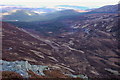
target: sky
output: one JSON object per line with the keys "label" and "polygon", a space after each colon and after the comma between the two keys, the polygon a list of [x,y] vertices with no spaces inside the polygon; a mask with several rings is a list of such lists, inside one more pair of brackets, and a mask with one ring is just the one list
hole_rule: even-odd
{"label": "sky", "polygon": [[22,5],[28,7],[52,7],[58,5],[70,5],[79,6],[83,6],[91,8],[101,7],[107,5],[113,5],[118,3],[120,1],[118,0],[0,0],[0,5]]}

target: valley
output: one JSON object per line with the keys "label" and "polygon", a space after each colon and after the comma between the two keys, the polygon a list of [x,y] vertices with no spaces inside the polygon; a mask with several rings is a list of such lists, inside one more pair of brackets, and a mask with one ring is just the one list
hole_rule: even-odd
{"label": "valley", "polygon": [[[115,10],[111,12],[108,5],[106,12],[106,6],[105,9],[105,13],[103,7],[102,7],[98,13],[99,9],[89,12],[80,14],[72,15],[65,15],[51,20],[43,21],[38,21],[40,20],[27,22],[25,21],[5,21],[1,22],[2,24],[2,55],[2,60],[11,62],[16,61],[27,61],[29,64],[34,65],[39,65],[48,66],[53,69],[53,71],[57,69],[59,70],[57,73],[61,72],[65,74],[78,75],[82,75],[86,76],[90,79],[94,79],[94,80],[99,78],[102,79],[102,78],[109,79],[119,79],[120,77],[120,61],[119,63],[120,57],[119,36],[120,29],[119,27],[120,17],[118,12],[117,14]],[[72,14],[76,13],[74,12],[70,10]],[[63,77],[67,77],[63,75],[62,73]]]}

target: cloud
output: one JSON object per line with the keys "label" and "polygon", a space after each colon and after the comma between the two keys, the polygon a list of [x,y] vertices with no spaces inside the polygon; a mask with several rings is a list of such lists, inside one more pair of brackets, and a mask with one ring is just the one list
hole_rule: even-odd
{"label": "cloud", "polygon": [[120,1],[118,0],[0,0],[1,3],[0,4],[5,5],[23,5],[29,7],[47,7],[45,6],[50,7],[58,5],[70,5],[81,6],[94,7],[98,7],[106,5],[109,5],[116,4]]}

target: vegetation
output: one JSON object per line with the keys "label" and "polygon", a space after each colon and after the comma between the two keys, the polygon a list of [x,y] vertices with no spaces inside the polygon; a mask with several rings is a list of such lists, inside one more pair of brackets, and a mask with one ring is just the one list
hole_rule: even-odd
{"label": "vegetation", "polygon": [[3,71],[2,74],[2,80],[23,80],[23,77],[19,74],[15,72],[7,71]]}

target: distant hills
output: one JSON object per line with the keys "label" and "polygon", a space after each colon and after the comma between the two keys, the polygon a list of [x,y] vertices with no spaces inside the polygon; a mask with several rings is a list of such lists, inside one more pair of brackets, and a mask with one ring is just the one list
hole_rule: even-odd
{"label": "distant hills", "polygon": [[65,10],[53,12],[50,13],[40,14],[30,10],[17,10],[13,12],[3,13],[3,20],[6,21],[28,21],[26,22],[31,21],[44,21],[53,19],[64,16],[71,16],[80,14],[80,13],[74,10]]}
{"label": "distant hills", "polygon": [[42,21],[44,21],[53,19],[63,16],[67,16],[78,15],[80,13],[87,12],[87,8],[88,9],[90,8],[80,6],[76,6],[64,5],[60,5],[53,7],[49,7],[33,8],[21,6],[7,5],[9,6],[5,5],[1,5],[2,9],[3,20],[6,21],[39,21],[37,20]]}
{"label": "distant hills", "polygon": [[78,6],[64,5],[59,5],[55,7],[51,8],[45,8],[47,7],[39,8],[27,8],[19,6],[19,7],[12,6],[8,6],[2,5],[3,11],[2,13],[3,17],[3,21],[20,21],[24,22],[25,20],[25,22],[36,21],[46,21],[55,19],[63,17],[69,17],[80,16],[82,12],[82,14],[86,13],[84,14],[88,13],[86,14],[93,13],[117,13],[119,11],[118,6],[119,5],[109,5],[105,6],[95,9],[90,9],[87,7]]}
{"label": "distant hills", "polygon": [[89,9],[90,8],[82,6],[78,6],[64,5],[60,5],[52,7],[41,7],[37,8],[27,7],[21,6],[7,5],[0,5],[2,8],[2,12],[6,12],[17,9],[29,10],[34,11],[41,12],[45,12],[45,13],[59,11],[69,9],[77,10],[81,10],[85,11]]}

